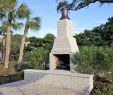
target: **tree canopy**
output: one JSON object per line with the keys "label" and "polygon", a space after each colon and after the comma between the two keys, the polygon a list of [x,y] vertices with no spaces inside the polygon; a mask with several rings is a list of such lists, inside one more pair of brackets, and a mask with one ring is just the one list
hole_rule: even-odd
{"label": "tree canopy", "polygon": [[111,46],[113,43],[113,17],[109,18],[108,17],[108,21],[106,23],[96,27],[91,30],[86,30],[82,33],[78,34],[75,36],[77,40],[78,44],[78,45],[82,46],[83,45],[87,45],[91,46],[89,45],[102,46]]}
{"label": "tree canopy", "polygon": [[79,9],[83,8],[93,3],[99,2],[100,4],[101,5],[107,3],[113,3],[113,0],[73,0],[69,3],[67,3],[71,0],[58,0],[56,1],[61,1],[58,6],[60,5],[61,7],[61,3],[65,4],[64,3],[68,6],[69,10],[74,10],[75,11]]}

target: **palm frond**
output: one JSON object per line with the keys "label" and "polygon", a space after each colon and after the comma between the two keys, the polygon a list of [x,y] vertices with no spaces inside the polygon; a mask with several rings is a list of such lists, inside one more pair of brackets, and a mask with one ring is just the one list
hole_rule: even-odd
{"label": "palm frond", "polygon": [[35,18],[31,19],[32,20],[27,23],[29,23],[29,27],[31,30],[38,31],[40,29],[41,25],[40,26],[41,22],[40,17],[33,17]]}
{"label": "palm frond", "polygon": [[4,9],[8,11],[14,9],[16,7],[17,3],[18,0],[3,0],[3,5]]}
{"label": "palm frond", "polygon": [[5,34],[7,31],[7,25],[8,25],[7,21],[3,21],[1,26],[0,27],[0,31],[4,32]]}
{"label": "palm frond", "polygon": [[12,27],[14,30],[21,29],[23,25],[23,23],[15,22],[17,23],[12,24]]}
{"label": "palm frond", "polygon": [[31,13],[31,11],[26,4],[22,3],[24,4],[21,4],[19,8],[18,8],[16,13],[17,13],[18,18],[24,18],[29,17],[29,16]]}
{"label": "palm frond", "polygon": [[0,20],[1,20],[6,17],[5,13],[4,12],[0,12]]}

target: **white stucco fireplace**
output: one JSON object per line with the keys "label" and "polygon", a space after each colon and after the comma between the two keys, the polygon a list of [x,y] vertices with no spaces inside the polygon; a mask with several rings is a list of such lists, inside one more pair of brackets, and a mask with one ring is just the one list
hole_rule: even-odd
{"label": "white stucco fireplace", "polygon": [[54,39],[54,44],[50,54],[49,61],[50,59],[50,70],[60,69],[67,70],[73,70],[74,68],[74,66],[72,62],[71,63],[71,58],[73,55],[74,54],[77,52],[79,52],[78,45],[77,47],[76,39],[74,38],[72,33],[73,29],[73,24],[69,17],[68,18],[68,13],[67,9],[64,8],[62,11],[62,16],[60,20],[58,21],[57,26],[57,36],[55,40]]}

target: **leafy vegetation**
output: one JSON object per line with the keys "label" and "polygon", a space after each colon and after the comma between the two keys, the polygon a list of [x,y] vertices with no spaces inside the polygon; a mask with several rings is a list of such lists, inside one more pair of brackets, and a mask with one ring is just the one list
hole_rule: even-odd
{"label": "leafy vegetation", "polygon": [[94,81],[94,88],[92,92],[91,91],[91,95],[112,95],[113,93],[113,47],[105,47],[89,46],[82,46],[84,47],[80,47],[80,52],[75,54],[72,59],[73,63],[75,63],[76,67],[75,70],[81,73],[89,74],[93,74],[95,78],[97,75],[97,77]]}
{"label": "leafy vegetation", "polygon": [[[21,19],[25,17],[25,15],[22,15],[21,12],[24,12],[22,13],[26,12],[27,6],[25,7],[21,6],[26,4],[23,4],[18,7],[17,8],[18,0],[7,0],[3,1],[5,0],[0,0],[0,4],[1,8],[0,13],[2,16],[0,16],[1,17],[0,20],[1,18],[3,23],[5,18],[6,23],[5,26],[6,29],[4,30],[2,27],[1,30],[4,34],[5,31],[6,33],[5,37],[6,35],[5,42],[5,51],[4,56],[5,54],[4,59],[4,68],[7,69],[8,69],[9,65],[9,58],[11,47],[11,34],[12,28],[15,29],[22,28],[19,26],[22,26],[22,24],[18,22],[17,23],[17,19]],[[21,8],[22,9],[24,9],[24,11],[17,11]]]}
{"label": "leafy vegetation", "polygon": [[[93,3],[99,2],[101,6],[102,4],[108,3],[108,4],[113,3],[113,0],[71,0],[71,3],[70,0],[57,0],[57,2],[60,1],[59,5],[61,5],[62,6],[61,3],[65,3],[67,5],[67,7],[69,7],[69,10],[73,10],[76,11],[83,8],[89,6],[91,4]],[[69,1],[69,2],[68,2]],[[69,3],[70,2],[70,3]]]}
{"label": "leafy vegetation", "polygon": [[94,88],[90,94],[91,95],[113,95],[113,83],[111,81],[107,80],[105,79],[107,78],[96,76],[95,75],[94,82]]}
{"label": "leafy vegetation", "polygon": [[97,47],[93,46],[87,47],[89,46],[85,46],[80,48],[80,52],[74,55],[73,60],[72,58],[73,64],[74,62],[77,66],[76,70],[82,73],[95,74],[93,75],[108,76],[110,73],[112,76],[113,64],[113,47]]}
{"label": "leafy vegetation", "polygon": [[113,17],[109,18],[108,17],[108,21],[106,23],[96,27],[94,29],[90,30],[86,30],[82,33],[76,35],[75,37],[77,40],[78,45],[81,46],[87,46],[85,45],[90,46],[92,45],[97,46],[105,46],[103,47],[108,46],[110,46],[108,47],[112,46],[113,42],[113,31],[112,33],[113,29]]}
{"label": "leafy vegetation", "polygon": [[45,50],[45,48],[37,48],[39,49],[35,49],[31,52],[26,53],[25,58],[28,62],[29,64],[28,63],[29,68],[36,69],[45,69],[45,65],[47,60],[48,60],[48,50]]}
{"label": "leafy vegetation", "polygon": [[40,17],[35,17],[31,19],[30,18],[30,14],[27,14],[26,20],[27,18],[25,26],[24,34],[22,38],[20,49],[19,57],[18,62],[18,64],[21,64],[22,62],[23,54],[25,42],[26,37],[28,33],[28,31],[29,29],[34,30],[36,31],[40,29]]}
{"label": "leafy vegetation", "polygon": [[49,58],[49,54],[52,48],[55,36],[52,34],[48,34],[43,38],[39,38],[33,37],[29,38],[30,44],[26,47],[25,48],[24,60],[30,61],[29,62],[29,67],[28,65],[29,68],[42,69],[47,69],[48,68]]}
{"label": "leafy vegetation", "polygon": [[[29,18],[32,14],[31,11],[27,5],[23,3],[18,7],[17,8],[18,3],[17,0],[0,0],[0,20],[1,22],[0,31],[3,37],[3,41],[0,45],[0,49],[1,49],[3,53],[2,62],[4,64],[0,64],[0,84],[6,83],[23,79],[23,72],[14,73],[17,72],[16,65],[15,63],[19,63],[17,64],[23,63],[20,69],[21,70],[30,68],[35,69],[44,69],[48,68],[49,58],[49,54],[52,48],[53,43],[55,38],[55,36],[51,34],[47,34],[44,38],[41,38],[31,37],[27,39],[27,34],[29,29],[34,30],[39,30],[41,25],[40,24],[40,17]],[[99,78],[101,80],[95,80],[94,87],[93,91],[92,91],[91,95],[112,95],[113,93],[113,17],[110,17],[106,23],[96,27],[91,30],[86,30],[82,33],[75,35],[75,37],[77,40],[78,44],[80,48],[80,52],[75,54],[72,59],[73,63],[75,63],[76,67],[75,70],[79,72],[84,73],[93,74]],[[112,0],[106,1],[108,0],[80,0],[79,2],[76,0],[72,0],[71,4],[67,2],[69,0],[64,0],[64,2],[60,2],[58,6],[57,7],[57,11],[61,11],[63,6],[64,7],[65,7],[69,10],[77,10],[86,6],[90,4],[90,3],[94,3],[98,1],[102,3],[112,3],[113,1]],[[22,25],[26,26],[24,28],[24,34],[22,35],[13,35],[14,30],[20,29]],[[26,21],[25,25],[19,22],[18,21],[17,23],[18,19],[25,19]],[[29,42],[28,46],[25,42]],[[5,65],[5,70],[4,68]]]}
{"label": "leafy vegetation", "polygon": [[[42,68],[44,69],[48,69],[49,58],[49,54],[52,48],[55,36],[52,34],[48,34],[43,38],[31,37],[26,39],[26,42],[28,42],[27,46],[26,44],[25,46],[23,58],[23,59],[22,63],[24,63],[20,65],[22,65],[20,69],[22,70],[24,69],[33,68],[37,69],[35,67],[35,65],[33,65],[34,63],[32,65],[32,59],[34,58],[34,54],[35,56],[36,54],[34,62],[36,63],[37,61],[38,63],[38,58],[39,56],[42,57],[42,59],[44,58],[45,63],[46,67]],[[22,35],[16,34],[14,35],[12,35],[12,43],[10,56],[10,60],[12,64],[16,65],[17,68],[17,63],[19,55],[19,51],[22,37]],[[38,55],[41,54],[41,53],[40,51],[38,52],[34,52],[39,50],[41,50],[43,51],[41,52],[45,54],[44,56],[41,55],[42,56]],[[46,58],[45,58],[43,57],[46,56]],[[25,64],[28,63],[30,64]],[[30,56],[30,60],[29,58]],[[29,62],[27,61],[29,60]],[[27,59],[28,57],[28,60]]]}

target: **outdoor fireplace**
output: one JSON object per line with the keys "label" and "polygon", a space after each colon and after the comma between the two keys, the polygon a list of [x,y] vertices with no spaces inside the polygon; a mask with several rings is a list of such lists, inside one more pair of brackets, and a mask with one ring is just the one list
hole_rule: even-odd
{"label": "outdoor fireplace", "polygon": [[73,30],[73,26],[72,22],[68,16],[68,10],[64,7],[63,6],[62,12],[62,16],[58,22],[57,25],[57,36],[54,41],[53,47],[51,51],[49,59],[50,61],[50,70],[60,69],[63,70],[73,70],[74,68],[74,66],[71,60],[71,59],[74,53],[75,54],[77,52],[79,52],[78,46],[77,45],[76,40],[73,36],[72,32]]}

